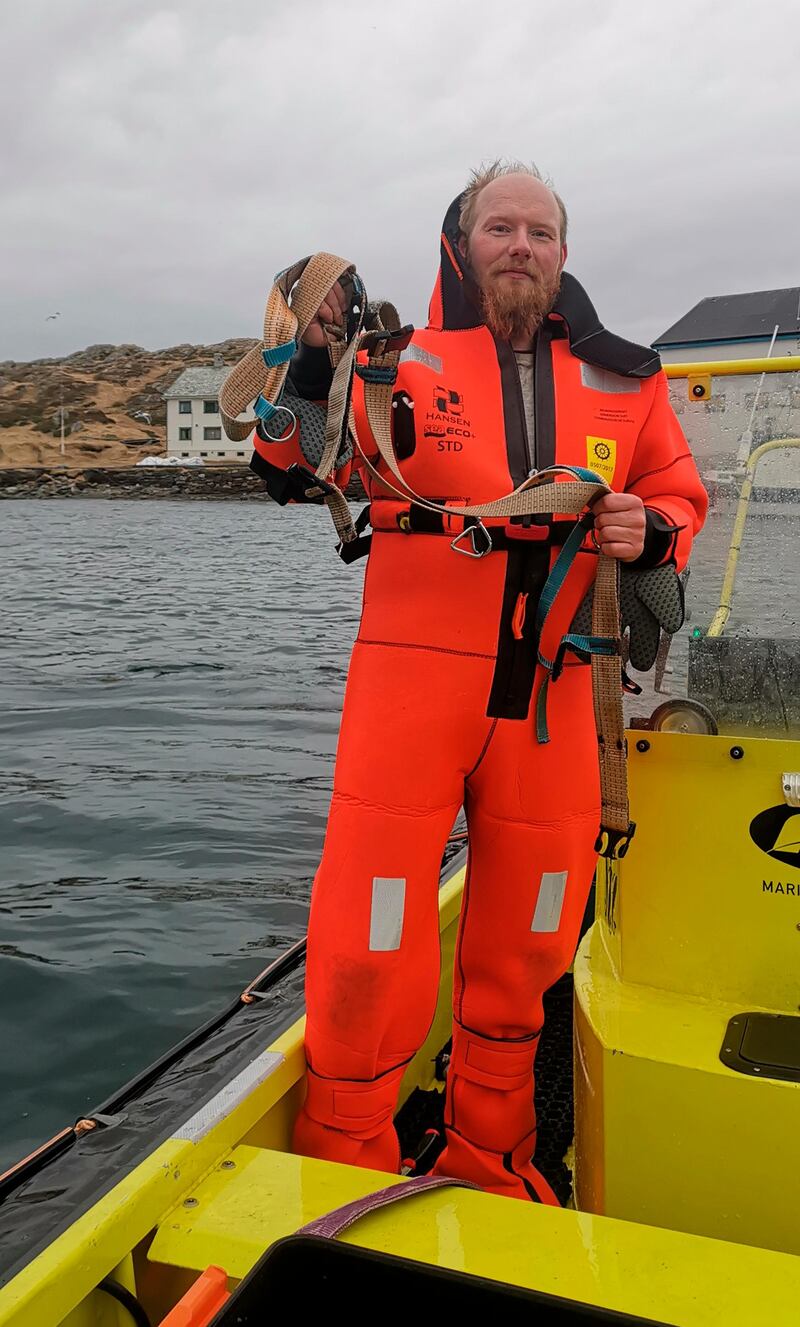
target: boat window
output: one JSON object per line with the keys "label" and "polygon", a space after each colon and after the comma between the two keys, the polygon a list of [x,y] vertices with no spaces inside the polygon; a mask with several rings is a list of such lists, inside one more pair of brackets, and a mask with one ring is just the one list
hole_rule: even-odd
{"label": "boat window", "polygon": [[[780,737],[800,734],[800,577],[796,574],[800,542],[800,359],[797,372],[764,372],[746,361],[737,363],[735,373],[706,375],[702,363],[692,366],[694,390],[686,374],[669,377],[670,396],[710,497],[709,517],[694,546],[685,585],[687,617],[665,654],[650,674],[634,676],[645,688],[642,696],[626,698],[627,719],[637,724],[656,707],[671,701],[676,712],[672,722],[676,731],[703,731],[701,715],[680,714],[679,701],[686,700],[709,711],[722,734],[752,730],[754,735]],[[705,392],[698,400],[698,380]]]}

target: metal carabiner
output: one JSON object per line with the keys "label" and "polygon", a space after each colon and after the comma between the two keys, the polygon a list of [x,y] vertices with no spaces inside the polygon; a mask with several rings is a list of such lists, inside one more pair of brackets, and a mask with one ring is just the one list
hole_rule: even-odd
{"label": "metal carabiner", "polygon": [[[472,558],[480,559],[492,551],[492,540],[489,531],[478,518],[476,523],[466,527],[451,541],[450,547],[456,552]],[[485,542],[484,548],[479,549],[476,543],[476,535],[479,531],[483,535]],[[460,542],[468,536],[472,547],[471,549],[460,547]]]}

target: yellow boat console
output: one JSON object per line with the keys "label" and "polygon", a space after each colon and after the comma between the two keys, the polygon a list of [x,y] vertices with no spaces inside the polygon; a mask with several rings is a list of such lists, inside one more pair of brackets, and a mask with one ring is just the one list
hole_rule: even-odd
{"label": "yellow boat console", "polygon": [[632,813],[638,825],[634,850],[621,862],[600,863],[596,923],[581,945],[575,964],[576,1024],[576,1204],[580,1209],[800,1254],[800,811],[784,801],[783,774],[800,768],[799,742],[641,731],[629,733]]}

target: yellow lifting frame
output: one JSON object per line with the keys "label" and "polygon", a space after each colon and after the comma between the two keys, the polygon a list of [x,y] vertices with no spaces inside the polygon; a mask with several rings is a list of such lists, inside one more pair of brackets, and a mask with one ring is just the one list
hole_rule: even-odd
{"label": "yellow lifting frame", "polygon": [[800,372],[800,354],[770,358],[737,359],[718,361],[698,361],[687,363],[664,363],[663,368],[667,378],[687,378],[701,375],[724,376],[748,375],[761,373]]}

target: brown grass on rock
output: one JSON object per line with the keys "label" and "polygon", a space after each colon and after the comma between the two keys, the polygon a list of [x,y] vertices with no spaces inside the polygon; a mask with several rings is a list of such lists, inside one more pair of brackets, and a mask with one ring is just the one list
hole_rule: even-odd
{"label": "brown grass on rock", "polygon": [[[164,453],[166,445],[166,409],[162,394],[186,367],[213,364],[218,356],[226,363],[235,363],[252,344],[252,340],[234,338],[212,346],[181,345],[153,352],[134,345],[94,345],[61,359],[43,359],[20,363],[12,361],[0,362],[0,467],[99,464],[106,466],[133,465],[142,455]],[[62,398],[65,421],[64,456],[61,452],[60,415]],[[152,424],[134,417],[139,412],[150,413]]]}

